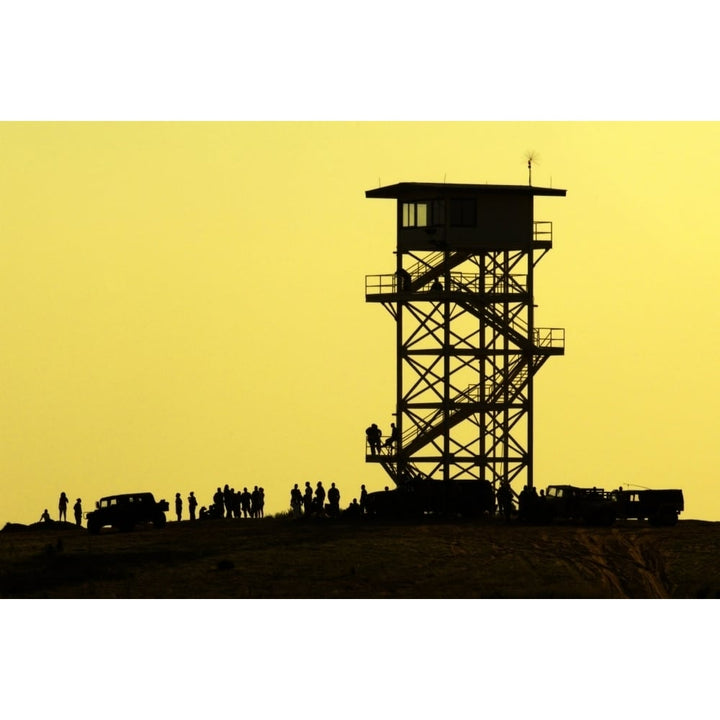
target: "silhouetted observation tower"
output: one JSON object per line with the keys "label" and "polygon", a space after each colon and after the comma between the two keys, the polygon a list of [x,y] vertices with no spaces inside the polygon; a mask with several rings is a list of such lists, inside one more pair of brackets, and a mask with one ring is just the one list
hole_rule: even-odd
{"label": "silhouetted observation tower", "polygon": [[516,490],[533,485],[533,378],[549,357],[564,354],[564,328],[537,328],[534,319],[534,267],[552,247],[552,222],[534,220],[535,196],[566,196],[566,190],[531,186],[421,183],[406,182],[366,191],[366,198],[397,199],[396,272],[366,277],[366,302],[382,304],[396,322],[396,420],[399,442],[374,455],[366,448],[366,461],[379,463],[399,486],[412,477],[434,480],[488,480],[496,487],[503,479],[513,483]]}

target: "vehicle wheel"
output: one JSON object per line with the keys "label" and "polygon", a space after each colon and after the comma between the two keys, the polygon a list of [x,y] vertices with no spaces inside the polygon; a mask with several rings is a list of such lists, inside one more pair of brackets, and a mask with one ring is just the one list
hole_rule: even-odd
{"label": "vehicle wheel", "polygon": [[650,524],[654,526],[675,526],[678,521],[678,516],[674,509],[670,508],[661,508],[653,517],[649,518]]}
{"label": "vehicle wheel", "polygon": [[165,514],[161,512],[157,514],[153,522],[155,528],[161,528],[165,527],[166,523],[166,518]]}
{"label": "vehicle wheel", "polygon": [[89,521],[87,525],[87,529],[89,533],[94,534],[99,534],[101,527],[99,523],[93,521]]}

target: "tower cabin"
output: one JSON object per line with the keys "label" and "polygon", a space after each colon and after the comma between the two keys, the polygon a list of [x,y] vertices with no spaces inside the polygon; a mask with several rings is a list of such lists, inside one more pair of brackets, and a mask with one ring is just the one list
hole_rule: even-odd
{"label": "tower cabin", "polygon": [[492,249],[507,250],[550,249],[551,245],[550,223],[535,223],[533,216],[533,201],[535,196],[565,196],[567,190],[529,186],[404,182],[366,191],[366,198],[397,199],[397,235],[399,251],[472,250]]}

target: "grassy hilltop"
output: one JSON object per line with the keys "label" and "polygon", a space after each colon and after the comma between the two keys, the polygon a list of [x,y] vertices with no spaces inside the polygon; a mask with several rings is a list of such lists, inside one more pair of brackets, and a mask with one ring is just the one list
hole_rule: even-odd
{"label": "grassy hilltop", "polygon": [[0,597],[7,598],[679,598],[720,597],[720,567],[715,563],[720,549],[720,523],[681,521],[674,528],[651,528],[644,524],[627,522],[610,528],[507,525],[497,521],[400,523],[379,522],[311,521],[270,518],[259,520],[223,520],[171,522],[161,531],[148,526],[123,534],[106,527],[98,536],[66,523],[0,531]]}

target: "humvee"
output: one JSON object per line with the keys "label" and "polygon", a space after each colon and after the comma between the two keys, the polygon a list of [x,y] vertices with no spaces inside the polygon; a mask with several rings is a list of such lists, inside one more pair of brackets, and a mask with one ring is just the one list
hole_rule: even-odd
{"label": "humvee", "polygon": [[96,504],[96,509],[86,514],[88,532],[95,534],[99,533],[101,528],[109,525],[121,531],[130,531],[139,523],[151,523],[157,528],[163,528],[166,524],[165,512],[169,510],[169,504],[165,499],[156,502],[151,492],[114,495],[101,498]]}

